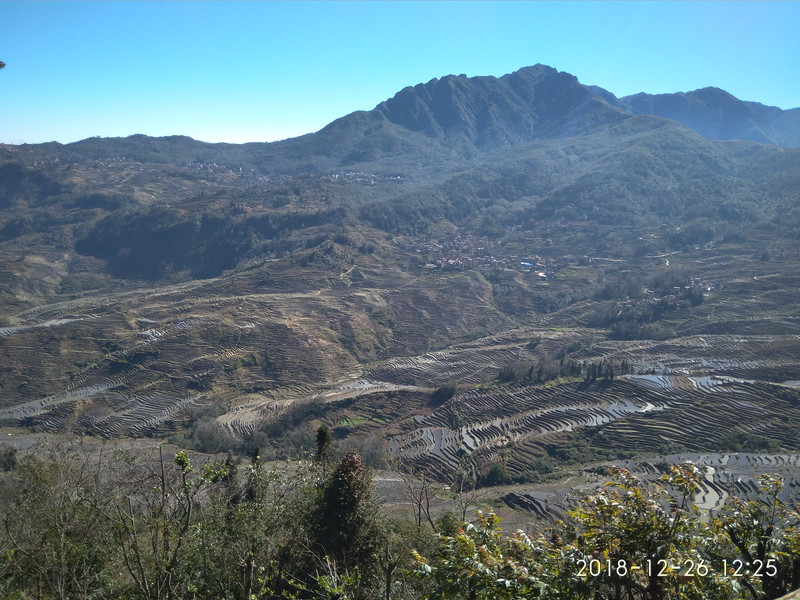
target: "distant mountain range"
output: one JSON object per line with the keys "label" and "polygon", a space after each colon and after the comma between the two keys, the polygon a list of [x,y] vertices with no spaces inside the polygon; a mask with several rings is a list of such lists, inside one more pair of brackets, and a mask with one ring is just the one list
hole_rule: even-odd
{"label": "distant mountain range", "polygon": [[618,101],[621,107],[635,114],[650,114],[674,120],[709,138],[723,140],[738,139],[789,147],[800,147],[800,107],[789,110],[766,106],[756,102],[741,101],[723,90],[713,87],[706,87],[692,92],[654,95],[642,93],[625,97]]}
{"label": "distant mountain range", "polygon": [[[657,95],[639,94],[619,99],[602,88],[583,85],[574,76],[543,65],[535,65],[498,78],[489,76],[483,77],[448,76],[404,89],[371,111],[354,113],[335,121],[315,135],[331,148],[352,146],[390,153],[398,144],[389,143],[402,135],[421,134],[445,148],[468,156],[519,145],[536,140],[586,135],[636,115],[651,115],[676,121],[706,137],[723,140],[738,139],[789,147],[800,146],[800,108],[786,111],[752,102],[744,102],[717,88],[704,88],[693,92]],[[353,150],[343,155],[352,158]]]}
{"label": "distant mountain range", "polygon": [[[442,222],[496,233],[513,226],[538,227],[537,223],[591,221],[599,224],[683,228],[671,237],[659,236],[661,250],[736,236],[756,224],[774,224],[787,234],[800,224],[797,192],[800,188],[800,109],[783,110],[743,101],[715,88],[665,95],[637,95],[620,98],[601,88],[583,85],[572,75],[537,64],[498,78],[450,76],[405,88],[370,111],[358,111],[336,120],[318,132],[274,143],[208,144],[182,136],[161,137],[93,138],[66,145],[56,143],[0,147],[0,205],[9,211],[0,217],[0,243],[64,227],[69,248],[107,261],[116,276],[158,278],[170,271],[190,272],[191,276],[213,276],[265,251],[274,256],[291,250],[275,241],[280,235],[317,226],[349,226],[355,219],[392,233],[419,234]],[[312,193],[308,183],[281,190],[281,200],[259,205],[264,214],[221,214],[209,194],[245,204],[258,198],[258,177],[316,177]],[[368,189],[345,189],[323,179],[332,173],[367,173],[383,179]],[[148,166],[150,173],[109,180],[106,165],[109,161]],[[229,172],[226,180],[199,187],[198,169]],[[72,207],[84,211],[73,216],[75,227],[59,222]],[[313,214],[295,204],[295,198],[307,207],[310,193],[318,203]],[[63,169],[70,163],[81,170],[80,177]]]}
{"label": "distant mountain range", "polygon": [[572,137],[589,134],[637,115],[650,115],[673,120],[710,139],[728,140],[737,139],[788,147],[800,146],[800,108],[785,111],[753,102],[744,102],[719,89],[706,88],[692,92],[658,95],[639,94],[619,99],[603,88],[583,85],[574,76],[543,65],[535,65],[501,77],[448,76],[404,89],[372,110],[353,113],[335,121],[316,134],[278,143],[283,148],[312,150],[313,154],[339,156],[343,164],[368,161],[412,151],[435,148],[440,155],[457,154],[468,158],[537,140]]}
{"label": "distant mountain range", "polygon": [[139,135],[122,138],[93,138],[66,145],[55,143],[22,146],[44,155],[74,155],[97,158],[122,155],[145,162],[214,162],[235,163],[269,172],[313,172],[345,167],[369,167],[374,170],[397,169],[383,159],[409,160],[416,165],[464,160],[535,141],[587,135],[643,114],[672,120],[706,137],[719,140],[744,140],[785,147],[800,147],[800,108],[787,110],[739,100],[723,90],[711,87],[685,93],[651,95],[642,93],[620,99],[601,87],[582,85],[576,77],[544,65],[535,65],[498,78],[491,76],[470,77],[450,75],[405,88],[370,111],[358,111],[336,120],[315,133],[273,143],[209,144],[181,136],[155,138]]}

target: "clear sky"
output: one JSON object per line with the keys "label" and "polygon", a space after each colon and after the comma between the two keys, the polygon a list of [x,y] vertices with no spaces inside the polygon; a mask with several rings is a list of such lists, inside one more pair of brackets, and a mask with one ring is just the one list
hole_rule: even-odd
{"label": "clear sky", "polygon": [[617,95],[687,91],[707,86],[721,87],[741,99],[787,108],[800,107],[800,2],[216,2],[32,2],[0,1],[0,59],[8,64],[0,73],[0,143],[72,142],[92,136],[163,135],[181,134],[205,141],[270,141],[316,131],[335,119],[356,110],[368,110],[406,86],[450,74],[499,76],[539,62],[573,74],[583,83],[601,86]]}

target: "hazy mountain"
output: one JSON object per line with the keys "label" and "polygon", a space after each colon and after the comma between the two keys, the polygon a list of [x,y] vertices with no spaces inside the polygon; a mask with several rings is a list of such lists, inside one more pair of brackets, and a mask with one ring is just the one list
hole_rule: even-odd
{"label": "hazy mountain", "polygon": [[[752,102],[743,102],[721,90],[709,88],[688,93],[653,96],[641,94],[620,99],[602,88],[583,85],[574,76],[543,65],[534,65],[501,77],[471,77],[451,75],[404,89],[371,111],[354,113],[337,120],[314,136],[321,152],[327,155],[336,148],[347,161],[360,162],[410,151],[435,148],[446,156],[453,152],[469,157],[538,140],[582,136],[621,122],[632,115],[647,114],[674,120],[707,137],[715,139],[740,139],[789,147],[800,145],[800,108],[786,111]],[[423,134],[427,139],[422,146],[412,134]]]}

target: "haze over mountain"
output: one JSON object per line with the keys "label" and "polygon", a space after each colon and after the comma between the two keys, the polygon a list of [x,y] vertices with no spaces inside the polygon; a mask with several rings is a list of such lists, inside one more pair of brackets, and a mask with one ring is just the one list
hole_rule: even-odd
{"label": "haze over mountain", "polygon": [[718,88],[707,87],[692,92],[654,95],[641,93],[619,99],[618,105],[635,114],[652,114],[677,121],[705,136],[716,139],[739,139],[790,147],[800,146],[800,107],[789,110],[766,106],[756,102],[745,102]]}

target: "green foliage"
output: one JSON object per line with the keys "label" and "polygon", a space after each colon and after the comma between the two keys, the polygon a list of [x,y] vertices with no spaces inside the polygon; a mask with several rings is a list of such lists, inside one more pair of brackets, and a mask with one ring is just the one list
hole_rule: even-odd
{"label": "green foliage", "polygon": [[316,442],[316,452],[314,458],[316,462],[322,465],[326,464],[331,460],[332,450],[332,437],[329,428],[323,424],[317,429]]}
{"label": "green foliage", "polygon": [[267,469],[256,454],[246,469],[238,469],[240,476],[231,470],[232,460],[225,461],[230,466],[224,477],[218,478],[209,492],[209,498],[195,529],[192,551],[195,568],[200,572],[195,584],[195,592],[199,598],[225,597],[246,599],[270,597],[272,593],[289,593],[304,576],[298,569],[305,551],[298,543],[308,536],[303,532],[304,518],[310,511],[313,486],[307,466],[301,463],[293,463],[282,469]]}
{"label": "green foliage", "polygon": [[438,542],[424,521],[395,521],[382,512],[374,497],[371,474],[354,452],[348,452],[326,477],[312,463],[289,463],[266,468],[258,454],[244,467],[233,458],[201,461],[182,450],[170,459],[161,452],[142,455],[124,449],[76,445],[45,447],[24,456],[0,481],[0,592],[7,598],[228,598],[245,600],[339,598],[358,600],[373,598],[605,600],[664,600],[675,598],[706,600],[773,600],[800,586],[800,509],[783,503],[783,481],[770,475],[761,477],[759,498],[747,501],[731,497],[712,519],[693,506],[703,473],[691,463],[667,466],[669,472],[656,482],[646,483],[622,468],[597,469],[613,478],[603,487],[580,500],[565,521],[538,535],[503,531],[494,511],[478,511],[476,523],[463,523],[452,512],[437,519]]}
{"label": "green foliage", "polygon": [[258,364],[258,360],[256,356],[252,353],[248,353],[246,356],[240,357],[235,361],[234,365],[234,369],[238,369],[253,366]]}
{"label": "green foliage", "polygon": [[800,586],[800,506],[789,507],[778,499],[785,484],[782,478],[763,474],[760,478],[760,495],[758,499],[750,501],[732,498],[713,522],[719,544],[714,554],[718,564],[722,558],[734,573],[741,567],[741,584],[753,598],[777,599]]}
{"label": "green foliage", "polygon": [[511,483],[512,478],[505,466],[501,463],[493,463],[487,473],[479,478],[478,485],[481,486],[494,486],[503,485]]}
{"label": "green foliage", "polygon": [[744,431],[740,429],[734,429],[725,433],[721,438],[719,442],[720,450],[735,452],[759,452],[776,453],[781,451],[780,444],[775,440],[750,432]]}
{"label": "green foliage", "polygon": [[781,481],[771,477],[762,478],[762,500],[747,502],[732,498],[717,518],[708,523],[691,501],[699,489],[701,473],[693,464],[672,465],[658,483],[647,485],[623,469],[613,469],[614,479],[597,492],[583,499],[567,520],[546,536],[532,536],[521,531],[505,536],[498,526],[500,519],[492,512],[477,512],[478,521],[443,535],[440,555],[428,559],[417,553],[417,575],[434,586],[424,597],[440,600],[462,598],[518,598],[618,600],[666,600],[670,598],[732,600],[745,597],[775,599],[800,585],[800,565],[797,560],[800,541],[800,512],[780,504]]}
{"label": "green foliage", "polygon": [[440,554],[436,560],[429,560],[416,552],[418,577],[433,581],[433,590],[424,596],[431,599],[508,600],[523,598],[537,598],[545,584],[544,577],[544,565],[536,566],[544,556],[545,544],[543,538],[535,539],[521,532],[505,537],[498,526],[500,519],[492,512],[477,511],[477,524],[466,524],[453,535],[443,536]]}
{"label": "green foliage", "polygon": [[250,454],[257,446],[270,458],[286,458],[303,456],[315,448],[315,431],[309,425],[309,421],[323,417],[328,409],[324,402],[317,400],[306,402],[295,402],[276,419],[260,423],[254,433],[248,436],[239,447],[240,451]]}
{"label": "green foliage", "polygon": [[0,471],[9,471],[14,469],[17,465],[17,449],[4,443],[0,445]]}
{"label": "green foliage", "polygon": [[114,596],[121,583],[116,577],[112,549],[114,545],[113,530],[106,518],[115,491],[110,481],[108,456],[104,454],[95,460],[88,458],[80,445],[42,447],[36,454],[19,461],[9,478],[0,479],[0,592],[25,597],[34,593],[39,597],[64,599]]}
{"label": "green foliage", "polygon": [[516,371],[513,365],[507,364],[502,367],[496,376],[496,381],[499,383],[507,383],[515,381],[517,377]]}
{"label": "green foliage", "polygon": [[346,453],[323,485],[318,502],[312,517],[314,536],[313,546],[321,556],[327,556],[348,570],[368,570],[373,564],[378,542],[378,506],[372,490],[372,478],[371,471],[363,465],[360,456],[353,451]]}
{"label": "green foliage", "polygon": [[[670,485],[673,496],[661,485],[647,487],[625,470],[618,470],[616,479],[604,489],[584,499],[581,505],[573,514],[576,524],[575,535],[570,539],[587,564],[587,587],[607,598],[622,598],[630,594],[648,598],[665,598],[675,595],[685,598],[714,598],[726,582],[714,571],[683,576],[684,565],[704,565],[708,558],[703,549],[703,541],[709,536],[691,500],[698,489],[700,474],[696,467],[689,464],[673,466],[669,475],[663,477],[661,482]],[[591,560],[598,560],[603,567],[595,576],[588,569]],[[672,565],[679,565],[680,569],[672,569]]]}

